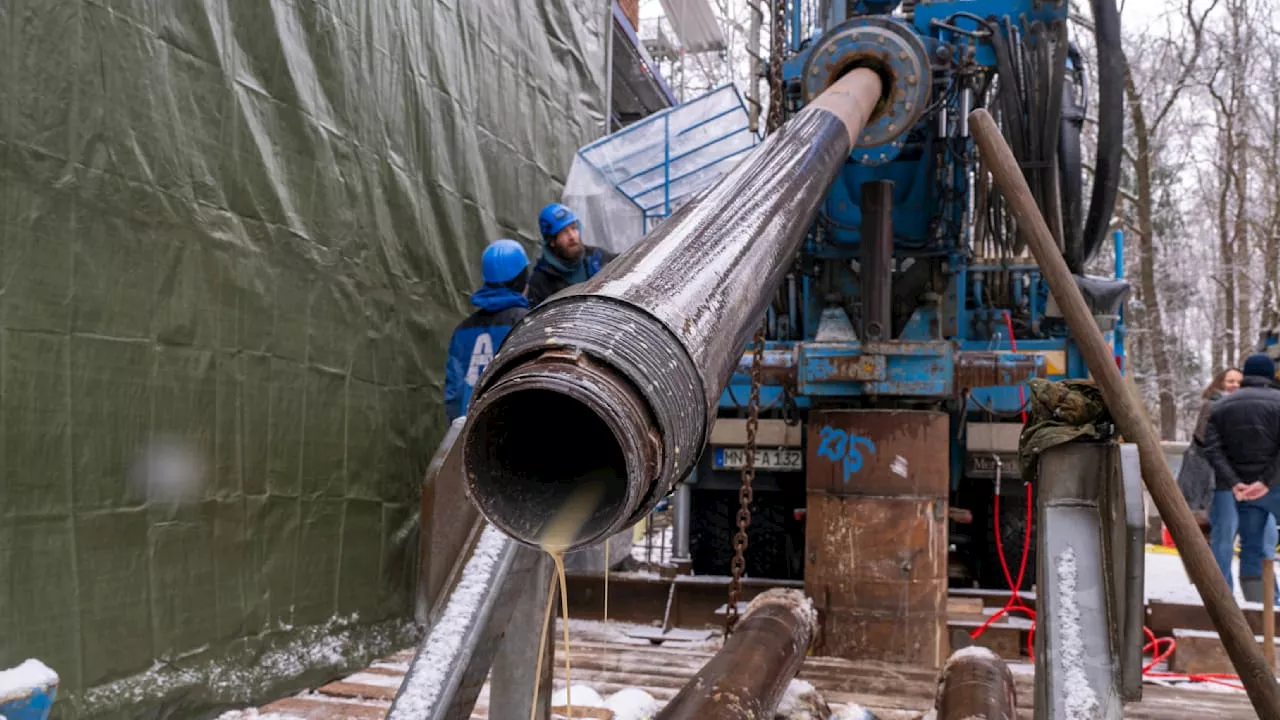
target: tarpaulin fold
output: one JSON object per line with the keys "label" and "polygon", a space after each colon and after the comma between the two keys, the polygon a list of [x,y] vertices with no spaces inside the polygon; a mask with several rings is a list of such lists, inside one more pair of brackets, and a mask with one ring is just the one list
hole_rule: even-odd
{"label": "tarpaulin fold", "polygon": [[260,696],[289,692],[412,641],[403,528],[412,515],[418,483],[445,424],[440,398],[447,340],[479,278],[478,253],[494,237],[517,237],[536,255],[536,212],[559,194],[575,149],[598,136],[602,127],[604,2],[571,0],[10,0],[0,14],[0,589],[0,668],[38,657],[62,676],[58,717],[201,717]]}

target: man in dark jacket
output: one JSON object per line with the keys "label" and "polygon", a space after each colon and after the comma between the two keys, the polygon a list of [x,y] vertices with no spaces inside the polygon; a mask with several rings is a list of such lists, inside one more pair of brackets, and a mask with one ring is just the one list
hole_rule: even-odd
{"label": "man in dark jacket", "polygon": [[524,293],[529,277],[528,258],[522,246],[514,240],[500,239],[490,244],[482,256],[482,273],[484,285],[471,295],[471,303],[479,309],[463,321],[453,333],[448,352],[444,397],[449,423],[465,414],[476,383],[513,326],[528,313],[529,303]]}
{"label": "man in dark jacket", "polygon": [[[1231,493],[1237,505],[1242,546],[1261,544],[1247,541],[1262,535],[1268,511],[1280,518],[1280,492],[1270,490],[1280,475],[1280,390],[1275,387],[1275,362],[1263,354],[1256,354],[1247,359],[1242,369],[1244,377],[1240,389],[1218,402],[1211,411],[1205,433],[1205,454],[1215,472],[1216,494]],[[1246,600],[1256,602],[1262,599],[1261,577],[1245,577],[1242,572],[1241,585]],[[1252,565],[1254,559],[1241,557],[1241,566]]]}
{"label": "man in dark jacket", "polygon": [[531,306],[536,306],[555,293],[571,285],[583,282],[592,277],[617,255],[592,246],[584,245],[581,241],[578,218],[570,209],[560,204],[553,203],[544,207],[539,216],[539,227],[543,242],[543,252],[533,271],[529,284],[528,298]]}

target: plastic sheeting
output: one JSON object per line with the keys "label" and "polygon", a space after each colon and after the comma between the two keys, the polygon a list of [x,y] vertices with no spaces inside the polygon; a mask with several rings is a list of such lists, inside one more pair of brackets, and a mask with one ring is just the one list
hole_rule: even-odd
{"label": "plastic sheeting", "polygon": [[536,212],[556,196],[574,150],[600,134],[605,4],[591,0],[170,0],[11,0],[0,13],[0,540],[0,668],[38,657],[62,675],[58,717],[203,717],[219,707],[301,688],[415,639],[406,624],[416,486],[445,424],[440,397],[447,340],[479,278],[477,255],[494,236],[517,236],[535,253]]}
{"label": "plastic sheeting", "polygon": [[584,241],[621,254],[688,200],[710,186],[731,170],[759,140],[750,130],[748,114],[736,87],[729,85],[655,114],[582,148],[575,157],[564,192],[563,202],[574,209],[582,226]]}

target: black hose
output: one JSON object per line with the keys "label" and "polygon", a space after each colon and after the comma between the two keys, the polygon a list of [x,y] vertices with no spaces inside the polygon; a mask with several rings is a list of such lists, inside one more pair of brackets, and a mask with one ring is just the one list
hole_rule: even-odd
{"label": "black hose", "polygon": [[1073,85],[1063,85],[1062,90],[1061,132],[1058,140],[1060,193],[1062,200],[1065,258],[1071,271],[1076,274],[1082,273],[1087,256],[1083,233],[1084,218],[1083,195],[1083,172],[1081,139],[1086,111],[1084,105],[1077,101],[1077,95],[1085,97],[1085,77],[1078,49],[1073,44],[1069,50],[1068,55],[1073,65]]}
{"label": "black hose", "polygon": [[1109,230],[1118,194],[1124,125],[1124,105],[1123,82],[1124,62],[1121,45],[1120,17],[1115,0],[1091,0],[1094,18],[1098,69],[1098,130],[1097,155],[1091,201],[1085,224],[1084,235],[1086,260],[1093,257],[1104,243]]}

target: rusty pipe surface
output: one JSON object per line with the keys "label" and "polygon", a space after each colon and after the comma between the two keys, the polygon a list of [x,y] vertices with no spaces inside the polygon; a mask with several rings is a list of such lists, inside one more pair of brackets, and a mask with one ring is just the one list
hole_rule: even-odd
{"label": "rusty pipe surface", "polygon": [[955,652],[947,661],[941,674],[935,706],[938,720],[1017,720],[1015,684],[1007,664],[993,652],[980,646],[972,646]]}
{"label": "rusty pipe surface", "polygon": [[709,436],[715,406],[762,314],[786,275],[825,196],[882,94],[881,78],[869,69],[854,69],[750,153],[733,170],[588,281],[555,294],[515,326],[477,384],[463,433],[463,457],[470,497],[484,516],[518,541],[536,546],[555,516],[569,505],[581,505],[576,533],[562,548],[572,550],[591,545],[638,522],[693,468]]}
{"label": "rusty pipe surface", "polygon": [[808,649],[817,632],[817,615],[807,597],[798,589],[772,589],[756,597],[723,646],[656,716],[654,720],[771,720],[790,682],[799,670]]}

